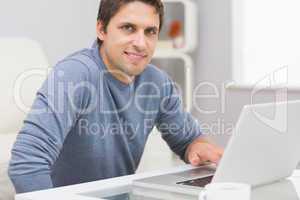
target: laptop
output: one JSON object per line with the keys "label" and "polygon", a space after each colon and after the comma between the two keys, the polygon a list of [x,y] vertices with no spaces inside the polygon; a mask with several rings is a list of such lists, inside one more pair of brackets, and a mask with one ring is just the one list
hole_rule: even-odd
{"label": "laptop", "polygon": [[167,190],[171,192],[179,191],[194,194],[198,193],[199,189],[212,182],[236,182],[247,183],[256,186],[267,184],[283,179],[291,175],[296,167],[300,159],[300,123],[299,119],[300,113],[300,101],[290,101],[286,102],[249,105],[244,106],[242,110],[234,131],[225,150],[224,154],[218,166],[210,164],[191,169],[178,173],[168,174],[136,180],[132,183],[137,189],[145,188],[148,192],[150,188],[154,189]]}

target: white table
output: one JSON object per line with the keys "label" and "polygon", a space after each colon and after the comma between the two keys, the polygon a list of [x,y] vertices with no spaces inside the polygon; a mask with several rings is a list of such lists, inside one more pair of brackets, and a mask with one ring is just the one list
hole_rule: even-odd
{"label": "white table", "polygon": [[[170,169],[138,174],[126,176],[103,180],[75,185],[56,188],[42,191],[27,193],[16,195],[15,200],[51,200],[55,199],[72,200],[91,200],[108,199],[103,197],[104,196],[108,196],[125,193],[131,190],[131,185],[133,180],[169,173],[174,173],[183,171],[195,168],[189,165],[184,165]],[[295,170],[292,176],[285,180],[272,184],[255,188],[252,189],[252,200],[300,200],[300,170]],[[170,197],[164,200],[179,198],[171,195],[170,193]],[[147,199],[149,198],[136,198],[139,199]],[[194,199],[198,199],[196,195]],[[157,194],[160,198],[159,192]],[[201,190],[199,187],[199,193]],[[101,196],[104,198],[99,197]],[[150,200],[153,198],[148,199]]]}

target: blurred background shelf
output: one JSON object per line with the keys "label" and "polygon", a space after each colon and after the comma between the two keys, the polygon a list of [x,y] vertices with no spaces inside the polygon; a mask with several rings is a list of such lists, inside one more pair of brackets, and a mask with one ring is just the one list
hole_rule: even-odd
{"label": "blurred background shelf", "polygon": [[183,98],[183,104],[186,111],[191,111],[192,105],[192,97],[193,73],[194,63],[192,57],[188,54],[193,52],[197,46],[197,25],[197,5],[192,0],[163,0],[165,8],[165,13],[164,24],[161,31],[160,36],[154,56],[152,60],[152,63],[168,73],[168,74],[176,84],[179,92]]}
{"label": "blurred background shelf", "polygon": [[[172,49],[178,51],[185,52],[185,53],[194,51],[197,46],[197,30],[194,28],[197,27],[197,5],[193,1],[189,0],[163,0],[165,8],[164,24],[161,31],[160,36],[160,40],[158,41],[157,48],[160,49]],[[183,38],[181,39],[182,45],[180,48],[174,48],[174,36],[179,35]]]}
{"label": "blurred background shelf", "polygon": [[191,111],[192,103],[192,99],[193,67],[193,62],[192,58],[188,55],[178,51],[169,49],[163,50],[160,49],[156,51],[151,63],[157,66],[161,69],[167,72],[168,74],[176,84],[177,88],[179,92],[183,98],[183,104],[186,111]]}

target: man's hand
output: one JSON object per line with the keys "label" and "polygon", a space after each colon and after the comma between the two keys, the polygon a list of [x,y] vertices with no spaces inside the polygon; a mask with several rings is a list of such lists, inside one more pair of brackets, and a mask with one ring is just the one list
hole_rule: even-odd
{"label": "man's hand", "polygon": [[205,163],[206,162],[211,162],[217,164],[218,164],[223,154],[224,150],[221,148],[212,143],[206,138],[202,136],[193,141],[187,148],[185,155],[186,161],[190,162],[193,166],[197,166]]}

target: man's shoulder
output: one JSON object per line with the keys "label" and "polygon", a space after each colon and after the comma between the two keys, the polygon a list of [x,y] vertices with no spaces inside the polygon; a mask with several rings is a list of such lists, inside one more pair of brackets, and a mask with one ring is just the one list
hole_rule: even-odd
{"label": "man's shoulder", "polygon": [[87,67],[88,68],[96,70],[96,69],[99,70],[97,62],[95,57],[93,56],[92,49],[85,48],[75,52],[67,56],[59,62],[57,63],[63,63],[70,62],[77,63],[77,65],[83,65]]}
{"label": "man's shoulder", "polygon": [[57,62],[58,63],[54,66],[54,70],[61,70],[67,73],[74,75],[83,75],[81,76],[87,75],[92,76],[90,75],[97,74],[101,69],[98,65],[96,60],[93,55],[91,49],[86,48],[75,52],[67,56],[61,60]]}

